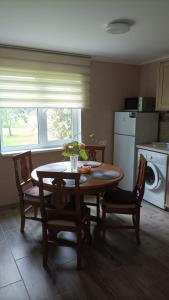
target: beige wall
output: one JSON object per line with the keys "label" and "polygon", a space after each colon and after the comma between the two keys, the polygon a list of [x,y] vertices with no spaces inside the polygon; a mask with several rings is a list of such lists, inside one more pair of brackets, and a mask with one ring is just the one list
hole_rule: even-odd
{"label": "beige wall", "polygon": [[87,143],[89,142],[89,134],[93,132],[95,133],[97,142],[105,141],[106,145],[106,161],[112,162],[113,156],[113,132],[114,112],[123,109],[124,97],[131,96],[137,96],[139,87],[139,66],[134,66],[121,64],[98,62],[92,62],[91,85],[91,109],[83,112],[82,117],[82,133],[84,142]]}
{"label": "beige wall", "polygon": [[152,97],[156,97],[156,89],[157,71],[159,63],[157,62],[153,63],[152,63],[141,66],[140,71],[140,80],[139,95],[141,96]]}
{"label": "beige wall", "polygon": [[[91,73],[91,109],[82,112],[82,138],[85,143],[89,143],[89,134],[94,131],[97,142],[106,141],[106,161],[112,162],[113,156],[113,124],[114,112],[123,109],[123,99],[127,96],[137,96],[139,88],[139,72],[140,68],[137,66],[99,62],[92,62]],[[12,158],[10,157],[0,157],[0,206],[16,203],[18,200],[16,191]],[[40,165],[61,160],[62,158],[59,152],[48,152],[44,153],[33,153],[33,162],[34,166]]]}

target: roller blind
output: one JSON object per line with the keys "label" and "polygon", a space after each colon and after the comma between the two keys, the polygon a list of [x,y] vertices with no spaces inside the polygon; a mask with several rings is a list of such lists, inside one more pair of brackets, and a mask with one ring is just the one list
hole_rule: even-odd
{"label": "roller blind", "polygon": [[18,53],[16,50],[10,54],[9,52],[2,54],[0,58],[0,107],[58,107],[81,108],[85,108],[89,107],[90,75],[90,58],[85,58],[63,55],[53,54],[55,55],[38,53],[35,54],[28,52],[26,56],[26,51]]}

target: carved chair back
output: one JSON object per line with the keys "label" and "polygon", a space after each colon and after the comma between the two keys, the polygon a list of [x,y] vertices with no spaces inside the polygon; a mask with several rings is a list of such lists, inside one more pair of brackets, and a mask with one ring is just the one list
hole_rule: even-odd
{"label": "carved chair back", "polygon": [[[96,161],[97,159],[101,161],[103,164],[104,162],[105,146],[103,145],[86,145],[85,148],[86,152],[87,150],[88,156],[88,160],[92,161]],[[99,155],[99,159],[98,157]]]}
{"label": "carved chair back", "polygon": [[[80,194],[79,185],[80,175],[79,173],[59,172],[55,172],[37,171],[37,175],[39,179],[39,189],[41,204],[41,212],[43,221],[46,221],[50,219],[56,219],[61,216],[69,218],[72,217],[76,218],[77,222],[80,222],[81,218],[81,213]],[[46,206],[46,203],[44,197],[44,183],[47,178],[51,180],[52,188],[52,192],[51,205]],[[67,186],[73,183],[74,187],[73,192],[71,187],[71,193]]]}
{"label": "carved chair back", "polygon": [[26,151],[26,152],[13,156],[14,168],[15,172],[16,186],[19,193],[19,195],[23,195],[23,190],[26,185],[30,183],[31,183],[32,162],[31,155],[31,151]]}
{"label": "carved chair back", "polygon": [[138,207],[139,206],[141,205],[141,202],[143,198],[145,186],[145,174],[146,170],[147,162],[143,155],[141,154],[140,156],[139,163],[137,179],[134,191],[136,198]]}

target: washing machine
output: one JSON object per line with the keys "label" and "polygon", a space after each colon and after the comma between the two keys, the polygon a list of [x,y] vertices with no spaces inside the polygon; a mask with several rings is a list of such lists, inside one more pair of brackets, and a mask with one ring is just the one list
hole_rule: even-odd
{"label": "washing machine", "polygon": [[146,201],[163,209],[165,209],[166,197],[167,182],[168,162],[168,155],[166,154],[145,149],[138,149],[138,160],[141,153],[146,158],[147,162],[145,181],[145,190],[143,199]]}

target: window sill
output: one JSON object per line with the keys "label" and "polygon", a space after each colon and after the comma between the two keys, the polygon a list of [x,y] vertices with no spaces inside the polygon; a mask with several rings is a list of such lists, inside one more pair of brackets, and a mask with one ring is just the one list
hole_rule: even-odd
{"label": "window sill", "polygon": [[[64,149],[62,147],[58,147],[56,148],[50,148],[30,149],[32,153],[38,153],[36,154],[40,153],[53,152],[60,152]],[[28,148],[27,150],[13,151],[8,152],[4,152],[0,154],[2,158],[3,157],[10,157],[17,154],[28,151]]]}

